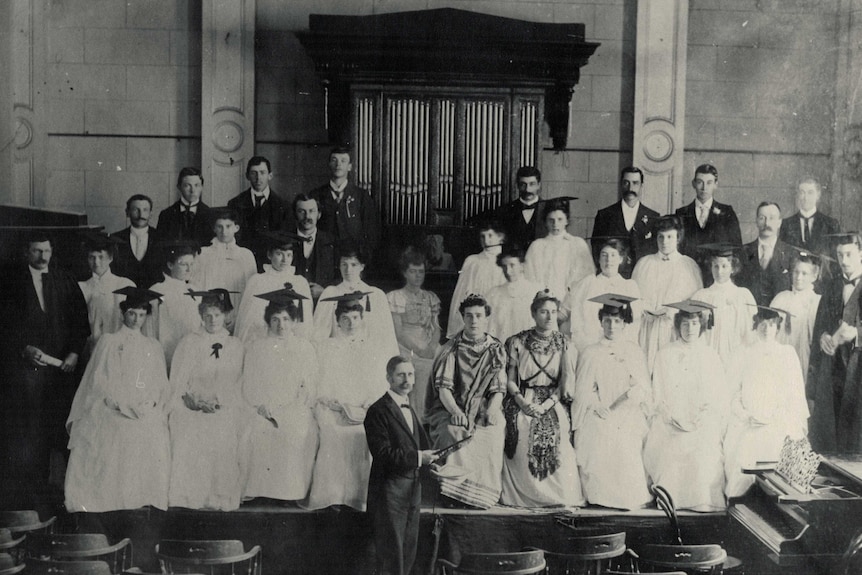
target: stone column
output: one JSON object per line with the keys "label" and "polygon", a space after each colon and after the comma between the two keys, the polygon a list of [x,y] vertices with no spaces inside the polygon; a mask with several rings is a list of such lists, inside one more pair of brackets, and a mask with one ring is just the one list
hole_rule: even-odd
{"label": "stone column", "polygon": [[644,204],[662,213],[668,213],[683,203],[682,198],[685,190],[683,156],[684,146],[685,93],[687,45],[688,0],[640,0],[638,4],[637,25],[633,153],[634,164],[645,172],[645,182],[642,198]]}
{"label": "stone column", "polygon": [[202,117],[201,128],[202,170],[205,180],[205,201],[214,205],[223,205],[247,186],[244,175],[245,165],[254,153],[254,61],[255,0],[203,0],[202,13]]}

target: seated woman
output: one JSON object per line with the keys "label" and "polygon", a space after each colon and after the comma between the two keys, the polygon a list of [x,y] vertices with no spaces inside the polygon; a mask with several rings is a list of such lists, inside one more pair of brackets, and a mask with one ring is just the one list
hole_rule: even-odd
{"label": "seated woman", "polygon": [[642,307],[639,299],[641,295],[639,287],[635,281],[622,276],[619,272],[621,265],[629,258],[625,244],[619,239],[612,238],[604,241],[599,253],[600,273],[589,275],[569,287],[568,293],[562,302],[562,313],[567,316],[566,329],[570,330],[573,343],[579,352],[591,345],[602,341],[603,337],[602,323],[596,321],[597,315],[602,306],[591,299],[606,293],[628,296],[633,300],[631,304],[633,318],[631,324],[620,335],[637,343]]}
{"label": "seated woman", "polygon": [[704,333],[704,340],[715,349],[727,367],[739,359],[735,352],[749,342],[751,331],[751,317],[755,299],[747,288],[736,286],[732,278],[742,269],[739,260],[735,253],[736,247],[731,245],[711,244],[699,247],[710,252],[709,260],[711,273],[714,281],[710,286],[699,290],[692,295],[692,299],[705,302],[714,306],[714,328]]}
{"label": "seated woman", "polygon": [[603,339],[585,349],[578,357],[575,397],[572,407],[572,424],[575,431],[575,444],[585,498],[591,504],[624,509],[636,509],[648,505],[653,498],[649,491],[643,460],[643,448],[652,412],[652,393],[645,355],[637,343],[624,336],[632,321],[633,312],[630,306],[630,298],[607,293],[591,299],[599,305],[598,319],[603,331]]}
{"label": "seated woman", "polygon": [[253,410],[240,443],[240,463],[243,500],[262,497],[287,501],[299,501],[307,496],[318,445],[318,426],[314,419],[312,408],[317,396],[319,365],[316,352],[311,343],[294,335],[293,326],[300,316],[300,295],[292,290],[284,288],[256,296],[267,301],[263,317],[268,326],[267,337],[257,339],[248,346],[242,380],[242,393],[246,403]]}
{"label": "seated woman", "polygon": [[461,267],[456,285],[452,294],[450,310],[447,325],[446,338],[452,338],[464,328],[463,319],[455,303],[463,301],[469,294],[476,294],[486,297],[490,289],[506,281],[502,271],[497,263],[497,259],[502,250],[506,237],[503,226],[498,222],[483,219],[478,225],[477,229],[482,251],[467,257]]}
{"label": "seated woman", "polygon": [[569,417],[562,402],[571,400],[575,382],[575,352],[556,328],[559,300],[546,290],[536,294],[530,308],[535,322],[534,327],[510,337],[506,344],[508,355],[508,393],[504,408],[506,423],[505,457],[503,466],[501,504],[522,507],[574,506],[584,504],[575,454],[571,441]]}
{"label": "seated woman", "polygon": [[363,318],[363,334],[379,346],[381,355],[388,357],[398,354],[398,346],[391,314],[386,296],[383,291],[362,281],[362,274],[365,268],[365,262],[360,251],[352,246],[341,245],[339,257],[339,271],[343,280],[339,283],[325,288],[317,304],[313,319],[313,334],[312,339],[316,342],[323,342],[336,336],[338,332],[335,310],[339,296],[360,292],[368,293],[368,297],[363,299],[366,305]]}
{"label": "seated woman", "polygon": [[644,465],[653,485],[660,485],[670,493],[678,509],[689,509],[697,511],[717,511],[725,509],[723,452],[722,443],[729,402],[723,364],[716,351],[706,344],[701,336],[707,328],[707,321],[701,316],[712,308],[707,304],[688,300],[669,306],[680,310],[674,317],[673,324],[679,339],[669,344],[658,352],[652,377],[655,413],[644,447]]}
{"label": "seated woman", "polygon": [[544,286],[527,279],[524,274],[525,250],[518,248],[507,247],[497,258],[497,262],[506,279],[505,283],[494,287],[487,292],[487,301],[493,311],[488,323],[488,334],[504,342],[510,337],[533,326],[534,322],[530,309],[535,294],[544,289]]}
{"label": "seated woman", "polygon": [[297,335],[309,340],[312,334],[313,310],[312,294],[307,280],[296,273],[293,263],[295,250],[302,248],[298,243],[298,236],[281,231],[266,234],[268,246],[267,256],[270,263],[263,266],[264,272],[253,276],[248,279],[236,316],[234,327],[234,335],[242,340],[247,345],[256,339],[267,337],[268,327],[264,320],[266,301],[252,296],[285,288],[288,283],[291,289],[307,299],[302,300],[300,317],[294,326]]}
{"label": "seated woman", "polygon": [[473,438],[460,449],[449,454],[439,472],[441,491],[445,496],[475,507],[489,508],[498,502],[502,488],[501,481],[504,436],[505,430],[501,406],[506,387],[505,371],[506,361],[505,349],[499,341],[486,333],[487,320],[492,311],[483,296],[470,295],[458,305],[464,328],[441,347],[433,366],[431,384],[427,390],[425,419],[429,426],[431,439],[435,449],[443,449],[469,437]]}
{"label": "seated woman", "polygon": [[232,309],[229,296],[224,289],[197,293],[202,299],[199,308],[203,329],[183,337],[176,349],[170,377],[173,396],[169,413],[172,459],[169,506],[197,509],[229,510],[238,508],[240,502],[239,455],[238,444],[240,429],[246,415],[240,392],[240,379],[242,375],[245,350],[239,339],[231,336],[224,326],[226,314]]}
{"label": "seated woman", "polygon": [[726,494],[729,498],[743,495],[754,482],[755,476],[741,473],[744,467],[751,467],[759,461],[777,461],[786,436],[796,441],[807,436],[807,422],[809,414],[800,362],[793,347],[779,342],[776,335],[788,321],[786,311],[764,306],[751,306],[757,310],[754,321],[757,338],[755,344],[745,347],[734,359],[733,368],[728,369],[731,385],[735,392],[731,407],[731,415],[724,443],[725,448]]}
{"label": "seated woman", "polygon": [[69,443],[70,455],[65,480],[65,505],[70,512],[102,512],[151,506],[167,510],[171,454],[166,413],[166,408],[170,395],[163,350],[159,342],[142,334],[140,329],[151,310],[150,302],[162,294],[139,288],[125,288],[119,291],[128,298],[119,304],[123,315],[123,325],[117,332],[103,335],[98,342],[78,388],[66,425],[70,435]]}
{"label": "seated woman", "polygon": [[314,466],[310,492],[302,507],[318,509],[334,505],[345,505],[361,511],[365,511],[371,460],[363,425],[367,408],[383,395],[389,387],[386,378],[386,362],[394,354],[391,349],[383,350],[365,330],[363,301],[368,294],[360,292],[337,297],[335,315],[338,330],[335,336],[318,344],[318,355],[322,363],[317,401],[314,411],[320,430],[320,444]]}
{"label": "seated woman", "polygon": [[169,370],[175,349],[181,339],[188,334],[198,330],[201,321],[198,309],[200,299],[189,294],[194,291],[200,291],[199,287],[189,281],[194,269],[196,254],[200,251],[195,244],[185,241],[161,244],[159,248],[163,250],[165,261],[164,280],[153,285],[152,289],[163,295],[144,328],[144,333],[159,340],[165,350],[166,362]]}
{"label": "seated woman", "polygon": [[569,204],[567,200],[549,200],[544,216],[544,221],[549,234],[531,243],[526,255],[526,274],[527,278],[540,284],[562,297],[567,293],[568,287],[584,278],[595,274],[595,267],[590,249],[584,239],[568,233],[567,228],[569,221]]}
{"label": "seated woman", "polygon": [[440,298],[432,292],[422,289],[425,276],[426,262],[424,254],[408,247],[400,257],[399,268],[406,285],[401,289],[389,292],[387,296],[401,356],[411,358],[415,371],[415,387],[409,397],[410,402],[420,419],[424,416],[424,401],[432,363],[440,346],[440,328],[439,324]]}

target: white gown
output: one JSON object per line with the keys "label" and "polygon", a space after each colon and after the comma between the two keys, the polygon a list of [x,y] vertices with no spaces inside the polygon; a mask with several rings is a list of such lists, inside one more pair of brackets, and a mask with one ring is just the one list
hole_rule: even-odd
{"label": "white gown", "polygon": [[507,282],[497,286],[488,291],[486,300],[491,307],[491,313],[487,329],[487,333],[503,342],[513,335],[532,327],[535,323],[530,310],[531,305],[536,294],[544,289],[543,285],[524,278],[512,283]]}
{"label": "white gown", "polygon": [[[248,417],[247,408],[241,400],[240,384],[243,368],[244,348],[238,339],[230,336],[225,328],[212,335],[202,329],[183,338],[176,349],[171,374],[172,397],[169,415],[172,457],[169,505],[197,509],[231,510],[239,507],[240,500],[239,437],[242,424]],[[213,413],[189,409],[182,400],[185,394],[210,401],[220,407]],[[216,358],[215,345],[220,346]]]}
{"label": "white gown", "polygon": [[770,342],[757,341],[738,355],[729,374],[735,394],[732,404],[731,416],[725,440],[726,493],[729,498],[743,495],[754,482],[754,476],[741,473],[742,467],[750,467],[759,461],[777,461],[786,436],[796,440],[807,436],[807,421],[809,414],[800,364],[794,348],[776,341]]}
{"label": "white gown", "polygon": [[398,353],[398,346],[388,300],[384,292],[361,281],[351,287],[343,281],[336,285],[326,287],[317,303],[314,313],[313,324],[313,342],[323,342],[335,336],[338,332],[338,328],[335,313],[337,302],[333,301],[322,301],[326,298],[338,296],[357,291],[366,293],[371,292],[369,296],[361,298],[358,302],[365,308],[366,302],[370,302],[370,310],[363,312],[363,319],[364,329],[371,341],[375,342],[380,354],[389,354],[385,361]]}
{"label": "white gown", "polygon": [[675,303],[689,298],[696,292],[703,287],[700,269],[693,259],[677,252],[666,257],[659,253],[645,256],[639,259],[633,271],[632,278],[637,284],[641,293],[644,312],[642,316],[639,334],[639,342],[647,356],[648,366],[653,369],[657,352],[674,339],[673,319],[676,310],[664,306],[669,303]]}
{"label": "white gown", "polygon": [[[318,379],[318,360],[314,347],[307,341],[291,335],[285,338],[266,337],[250,343],[246,354],[242,388],[245,400],[252,413],[240,443],[243,498],[265,497],[284,500],[300,500],[307,495],[318,445],[318,426],[313,417],[312,406],[316,398]],[[257,413],[257,406],[267,406],[274,423]]]}
{"label": "white gown", "polygon": [[[589,503],[609,507],[627,509],[641,508],[652,501],[643,460],[643,449],[652,410],[652,392],[644,354],[636,342],[621,340],[613,341],[603,338],[600,342],[590,346],[578,357],[577,386],[572,409],[572,419],[575,430],[575,443],[584,495]],[[609,408],[609,414],[604,418],[598,417],[595,407]]]}
{"label": "white gown", "polygon": [[102,512],[151,506],[167,510],[171,451],[165,410],[170,393],[163,352],[159,342],[125,326],[112,334],[104,334],[98,342],[78,388],[66,425],[70,432],[69,447],[71,451],[65,479],[65,501],[68,512]]}
{"label": "white gown", "polygon": [[648,433],[644,450],[644,465],[653,485],[662,485],[671,495],[678,509],[691,509],[697,511],[719,511],[725,509],[723,452],[722,445],[729,402],[723,364],[717,353],[701,339],[689,344],[681,340],[669,344],[658,352],[653,373],[653,390],[655,405],[655,414]]}
{"label": "white gown", "polygon": [[308,282],[304,277],[296,275],[294,266],[289,266],[280,272],[275,271],[270,264],[264,264],[264,273],[257,274],[248,279],[241,301],[237,308],[236,318],[234,326],[234,335],[242,340],[246,345],[267,335],[268,327],[264,319],[264,312],[268,302],[255,296],[285,288],[285,284],[289,283],[295,292],[308,298],[302,302],[303,320],[294,324],[294,331],[297,335],[306,339],[311,339],[313,320],[313,302]]}
{"label": "white gown", "polygon": [[691,298],[714,305],[714,327],[703,334],[703,339],[716,350],[723,361],[728,367],[737,360],[737,350],[752,341],[752,333],[753,317],[757,311],[755,299],[747,288],[739,287],[729,281],[722,284],[714,283],[708,287],[698,290]]}
{"label": "white gown", "polygon": [[790,334],[786,332],[783,324],[776,339],[782,343],[792,345],[796,351],[802,368],[803,378],[807,381],[814,324],[821,296],[810,289],[802,292],[788,291],[778,293],[769,306],[782,309],[792,314]]}
{"label": "white gown", "polygon": [[[314,411],[320,430],[320,445],[314,465],[310,493],[302,506],[308,509],[319,509],[334,505],[345,505],[361,511],[365,510],[371,462],[363,421],[368,407],[383,395],[389,387],[386,381],[386,363],[391,356],[380,353],[373,341],[364,337],[355,338],[335,337],[318,344],[318,356],[325,359],[322,363],[318,393],[319,400]],[[348,410],[334,409],[329,405],[334,401]]]}
{"label": "white gown", "polygon": [[584,239],[565,232],[558,236],[548,236],[535,240],[528,249],[525,262],[525,274],[527,278],[544,285],[558,298],[562,301],[566,296],[568,287],[586,277],[595,274],[595,265],[589,247]]}
{"label": "white gown", "polygon": [[103,333],[115,333],[123,325],[123,317],[118,304],[125,300],[126,296],[112,293],[117,290],[126,287],[135,287],[135,283],[128,278],[116,276],[109,270],[100,277],[94,274],[87,280],[78,283],[87,304],[91,335],[88,342],[90,347],[94,346]]}
{"label": "white gown", "polygon": [[146,335],[157,338],[165,350],[166,365],[170,368],[174,352],[180,340],[188,334],[198,330],[202,324],[198,308],[202,298],[189,296],[189,291],[202,291],[196,284],[188,283],[165,275],[164,280],[151,286],[152,291],[163,294],[160,303],[154,303],[152,316],[147,318],[143,331]]}
{"label": "white gown", "polygon": [[637,343],[643,308],[640,289],[634,280],[624,278],[619,274],[609,277],[601,273],[588,276],[569,287],[568,293],[562,303],[562,307],[570,311],[569,323],[572,340],[578,351],[582,351],[591,345],[602,341],[603,333],[598,314],[603,304],[587,301],[591,298],[607,293],[612,293],[637,298],[631,303],[633,323],[628,325],[623,333],[624,339]]}
{"label": "white gown", "polygon": [[459,273],[458,279],[452,295],[447,326],[446,337],[450,339],[464,328],[464,324],[458,308],[461,302],[470,294],[486,296],[492,288],[505,282],[506,280],[501,267],[497,265],[497,257],[500,252],[500,248],[490,248],[466,258]]}

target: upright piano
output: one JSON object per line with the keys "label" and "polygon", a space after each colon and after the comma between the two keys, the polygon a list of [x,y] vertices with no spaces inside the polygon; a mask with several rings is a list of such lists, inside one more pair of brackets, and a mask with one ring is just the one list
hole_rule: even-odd
{"label": "upright piano", "polygon": [[756,485],[743,497],[730,502],[729,514],[767,548],[768,558],[778,566],[791,568],[806,565],[819,566],[818,572],[828,573],[838,562],[855,535],[862,531],[862,455],[849,456],[825,456],[819,467],[810,493],[804,492],[787,481],[773,468],[766,466],[746,471],[756,475]]}

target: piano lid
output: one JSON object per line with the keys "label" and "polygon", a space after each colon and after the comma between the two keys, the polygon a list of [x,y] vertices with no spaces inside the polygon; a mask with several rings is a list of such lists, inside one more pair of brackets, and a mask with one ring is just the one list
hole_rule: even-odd
{"label": "piano lid", "polygon": [[842,455],[824,455],[822,463],[826,465],[852,480],[858,485],[862,485],[862,454],[846,454]]}

